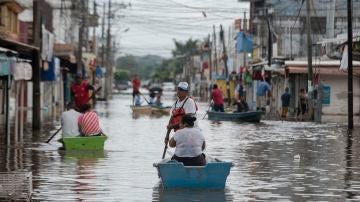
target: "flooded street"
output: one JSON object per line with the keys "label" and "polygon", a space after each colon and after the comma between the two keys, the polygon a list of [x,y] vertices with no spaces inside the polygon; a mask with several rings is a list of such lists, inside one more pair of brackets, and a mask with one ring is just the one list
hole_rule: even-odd
{"label": "flooded street", "polygon": [[[219,201],[244,201],[265,200],[288,201],[329,201],[360,200],[360,157],[359,130],[353,131],[353,139],[348,139],[346,128],[335,124],[324,124],[272,121],[263,121],[258,124],[225,122],[215,123],[202,118],[207,107],[206,103],[200,104],[199,124],[205,136],[207,143],[206,153],[222,160],[232,161],[235,165],[230,172],[225,190],[163,190],[153,164],[161,159],[164,146],[163,142],[169,117],[133,116],[129,106],[131,102],[131,97],[127,95],[117,95],[109,103],[99,102],[96,109],[101,118],[101,126],[109,137],[105,144],[105,152],[86,153],[58,151],[61,144],[55,140],[61,137],[59,135],[49,144],[43,143],[57,129],[52,127],[53,122],[46,124],[50,126],[37,137],[32,138],[27,136],[25,145],[5,149],[1,146],[1,158],[0,163],[2,171],[20,169],[31,170],[33,174],[33,182],[34,190],[33,199],[41,201],[55,200],[60,201]],[[169,105],[172,100],[165,100]]]}

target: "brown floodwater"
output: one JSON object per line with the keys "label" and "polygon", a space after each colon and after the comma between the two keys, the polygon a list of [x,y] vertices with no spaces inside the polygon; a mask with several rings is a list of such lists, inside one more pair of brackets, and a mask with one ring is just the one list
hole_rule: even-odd
{"label": "brown floodwater", "polygon": [[[202,118],[207,107],[206,103],[200,104],[199,123],[207,142],[206,153],[220,159],[233,162],[235,165],[232,169],[224,190],[191,190],[187,189],[163,190],[153,163],[160,160],[164,146],[163,141],[166,131],[165,127],[168,121],[169,116],[155,117],[133,115],[130,109],[131,97],[127,95],[118,95],[108,102],[98,102],[96,110],[101,117],[101,126],[108,136],[104,151],[88,153],[78,152],[68,152],[59,150],[61,144],[56,141],[60,135],[48,144],[44,143],[51,134],[59,127],[59,123],[54,121],[46,121],[42,130],[39,134],[27,133],[22,144],[8,148],[0,145],[0,171],[23,170],[32,171],[34,192],[33,199],[41,201],[167,201],[171,202],[194,201],[247,201],[262,200],[285,201],[329,201],[360,200],[360,133],[358,129],[353,132],[350,139],[345,126],[336,124],[320,124],[300,122],[263,121],[259,124],[226,122],[213,122]],[[168,99],[165,103],[169,104],[173,101]]]}

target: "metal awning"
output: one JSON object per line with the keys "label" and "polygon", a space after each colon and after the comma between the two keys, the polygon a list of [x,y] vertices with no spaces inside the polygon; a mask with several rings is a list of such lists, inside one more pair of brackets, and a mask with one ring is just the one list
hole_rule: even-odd
{"label": "metal awning", "polygon": [[8,39],[7,39],[0,37],[0,41],[1,47],[9,49],[15,51],[19,53],[27,54],[32,52],[33,51],[38,51],[40,50],[39,47],[34,46],[23,43],[16,41]]}

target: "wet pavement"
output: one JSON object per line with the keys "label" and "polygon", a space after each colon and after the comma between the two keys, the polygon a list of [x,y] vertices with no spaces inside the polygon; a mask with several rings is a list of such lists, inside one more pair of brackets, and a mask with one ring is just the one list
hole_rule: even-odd
{"label": "wet pavement", "polygon": [[[160,160],[164,146],[163,142],[169,117],[134,116],[130,109],[131,97],[127,95],[117,95],[109,103],[99,102],[96,110],[100,116],[102,128],[109,137],[105,144],[105,151],[89,153],[59,151],[60,144],[56,140],[58,136],[49,144],[43,143],[56,129],[59,123],[50,121],[44,124],[43,131],[33,136],[28,135],[24,138],[25,144],[8,148],[0,147],[0,171],[5,171],[23,169],[32,171],[34,188],[33,199],[41,201],[168,201],[246,201],[265,200],[288,201],[329,201],[360,200],[360,132],[356,129],[352,134],[352,138],[348,138],[346,127],[335,124],[320,124],[297,122],[263,121],[259,124],[224,122],[212,122],[202,118],[207,107],[206,103],[200,104],[199,123],[207,142],[206,153],[223,160],[231,161],[235,164],[230,173],[225,190],[190,190],[184,189],[162,190],[156,169],[151,164]],[[165,100],[170,104],[172,100]]]}

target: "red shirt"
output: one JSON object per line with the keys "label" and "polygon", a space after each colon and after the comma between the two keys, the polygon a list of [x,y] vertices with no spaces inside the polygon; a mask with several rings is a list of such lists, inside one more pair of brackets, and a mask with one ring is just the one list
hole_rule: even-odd
{"label": "red shirt", "polygon": [[79,85],[76,83],[72,84],[71,89],[72,92],[74,96],[74,99],[76,107],[78,107],[78,108],[85,104],[89,102],[90,98],[89,89],[89,85],[86,81],[82,81],[80,85]]}
{"label": "red shirt", "polygon": [[139,90],[141,83],[142,82],[138,79],[133,79],[132,81],[132,85],[134,90]]}
{"label": "red shirt", "polygon": [[101,131],[101,130],[98,117],[96,113],[92,111],[88,112],[87,112],[81,115],[78,119],[79,128],[82,134],[86,136],[96,135],[102,132]]}
{"label": "red shirt", "polygon": [[224,102],[222,94],[222,91],[219,89],[213,89],[212,92],[212,98],[214,102],[215,105],[222,105]]}

